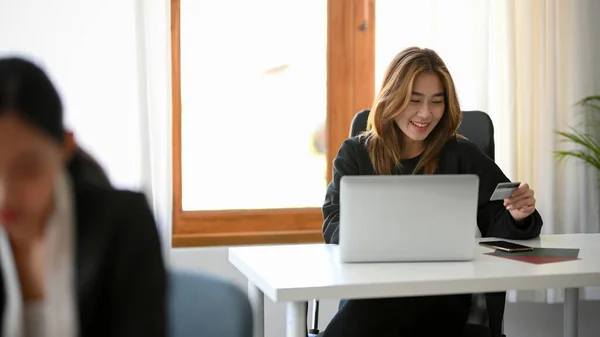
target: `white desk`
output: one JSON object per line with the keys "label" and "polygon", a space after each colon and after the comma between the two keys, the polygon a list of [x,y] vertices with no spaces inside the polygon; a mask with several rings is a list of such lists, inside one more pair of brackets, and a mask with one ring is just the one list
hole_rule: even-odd
{"label": "white desk", "polygon": [[248,278],[248,294],[254,310],[255,320],[254,337],[264,337],[264,295],[274,302],[287,302],[287,337],[305,337],[307,301],[314,299],[347,299],[492,292],[498,291],[553,288],[565,288],[564,317],[565,321],[564,336],[569,337],[578,337],[578,313],[579,287],[600,285],[600,234],[544,235],[539,239],[522,242],[535,247],[566,248],[580,248],[579,260],[537,265],[486,255],[490,250],[480,247],[476,258],[473,262],[345,264],[339,263],[339,246],[319,244],[239,247],[229,248],[229,261]]}

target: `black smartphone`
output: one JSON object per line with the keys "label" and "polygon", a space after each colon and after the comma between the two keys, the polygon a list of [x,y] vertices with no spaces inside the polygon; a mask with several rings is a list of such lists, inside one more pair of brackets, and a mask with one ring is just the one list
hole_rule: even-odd
{"label": "black smartphone", "polygon": [[531,247],[522,245],[506,241],[488,241],[486,242],[484,241],[479,243],[482,246],[493,249],[497,249],[508,252],[518,252],[531,251],[534,249]]}

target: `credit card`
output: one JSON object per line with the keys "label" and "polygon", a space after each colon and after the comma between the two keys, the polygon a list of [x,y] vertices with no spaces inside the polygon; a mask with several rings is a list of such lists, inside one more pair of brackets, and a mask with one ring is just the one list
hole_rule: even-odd
{"label": "credit card", "polygon": [[508,182],[504,183],[499,183],[497,186],[490,199],[490,201],[502,200],[507,199],[511,197],[513,192],[519,187],[521,183],[519,182]]}

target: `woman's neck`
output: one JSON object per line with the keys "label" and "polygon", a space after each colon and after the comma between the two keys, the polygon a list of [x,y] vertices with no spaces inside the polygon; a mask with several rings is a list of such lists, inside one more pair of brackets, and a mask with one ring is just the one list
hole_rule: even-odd
{"label": "woman's neck", "polygon": [[423,141],[416,141],[409,139],[406,137],[404,140],[404,145],[403,150],[401,154],[401,158],[399,159],[409,159],[414,158],[420,155],[425,149],[425,142]]}

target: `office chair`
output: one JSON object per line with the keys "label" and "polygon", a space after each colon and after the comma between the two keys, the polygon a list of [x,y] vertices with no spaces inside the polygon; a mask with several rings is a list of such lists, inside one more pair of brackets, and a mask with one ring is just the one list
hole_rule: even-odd
{"label": "office chair", "polygon": [[169,276],[169,294],[168,303],[169,335],[173,337],[252,337],[253,329],[253,321],[251,308],[247,297],[242,290],[230,282],[202,274],[185,271],[170,271]]}
{"label": "office chair", "polygon": [[[505,337],[502,333],[503,317],[505,308],[506,292],[500,292],[498,293],[473,294],[472,301],[472,306],[468,322],[462,337]],[[479,111],[463,111],[463,118],[458,130],[458,133],[462,135],[475,144],[489,157],[494,161],[495,155],[494,130],[492,120],[485,112]],[[353,137],[366,130],[368,117],[370,110],[362,110],[354,116],[351,127],[350,136]],[[315,337],[319,334],[318,325],[319,303],[318,298],[313,301],[313,314],[311,328],[309,332],[309,337]],[[340,303],[339,308],[346,302],[343,299]]]}

